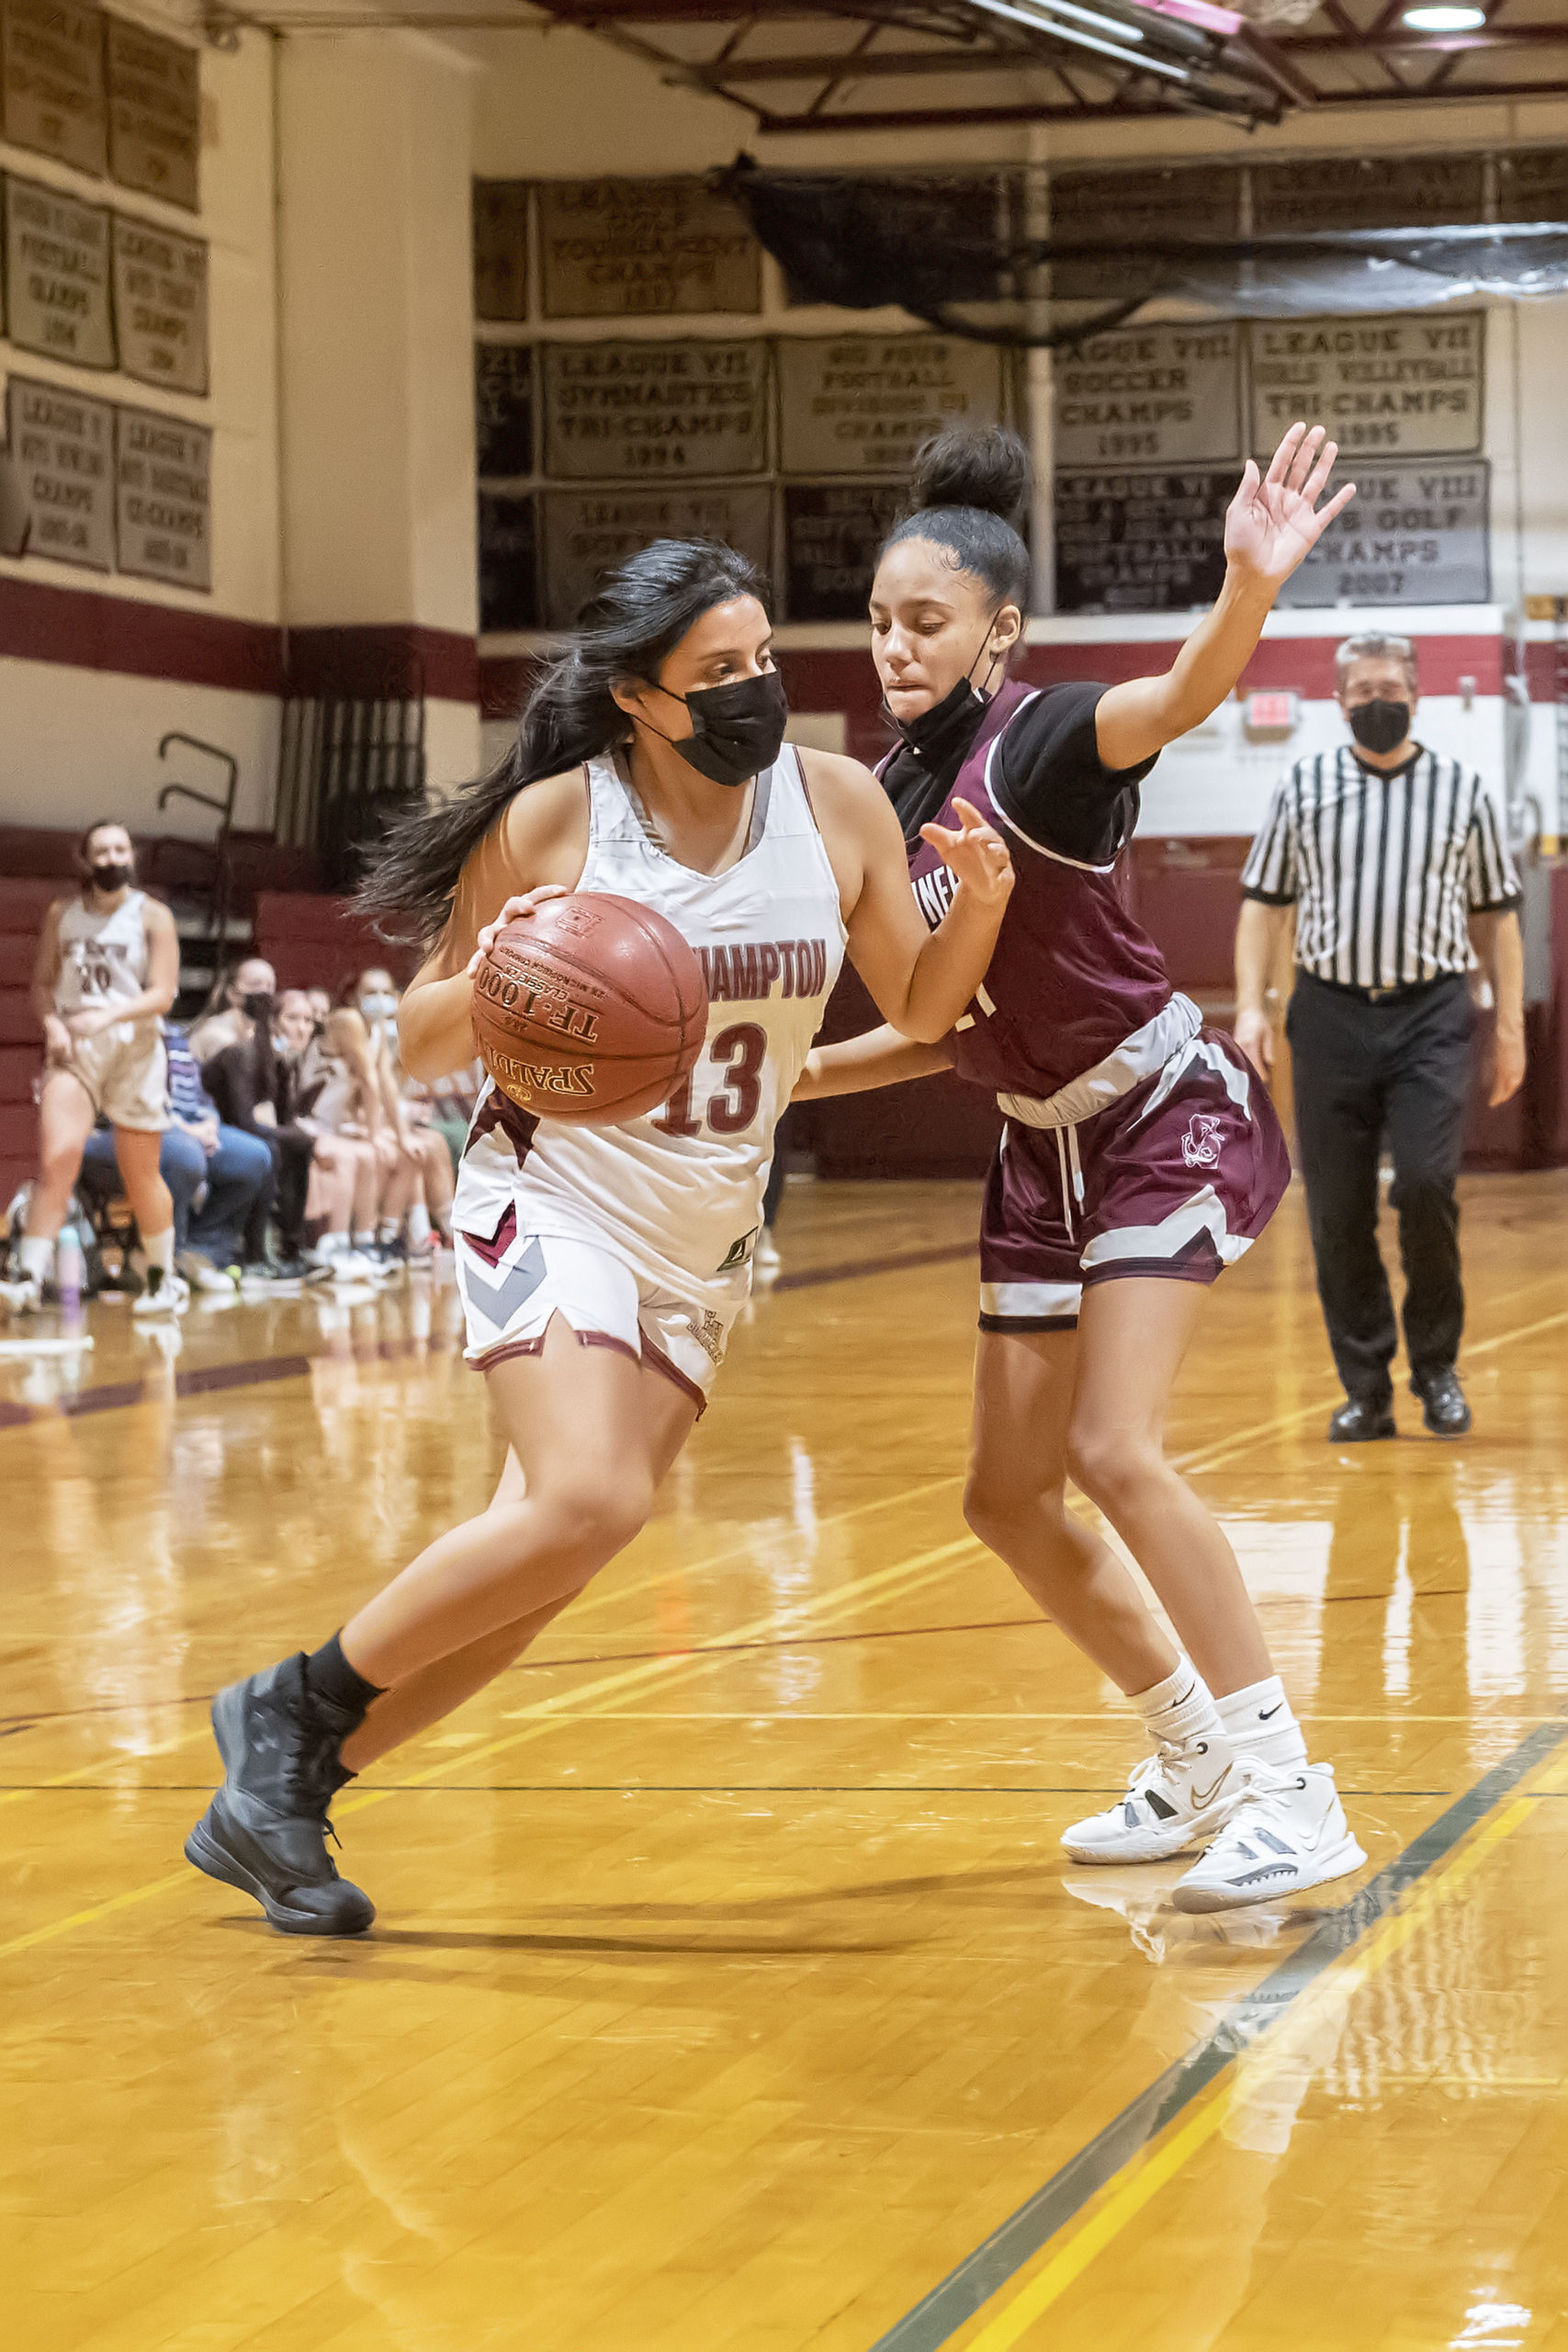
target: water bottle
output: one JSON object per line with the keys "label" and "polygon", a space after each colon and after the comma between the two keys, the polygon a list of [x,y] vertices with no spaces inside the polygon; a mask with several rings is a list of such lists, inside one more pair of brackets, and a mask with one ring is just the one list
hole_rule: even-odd
{"label": "water bottle", "polygon": [[85,1272],[85,1262],[78,1231],[73,1224],[68,1223],[62,1227],[56,1242],[54,1280],[59,1305],[70,1315],[80,1309]]}

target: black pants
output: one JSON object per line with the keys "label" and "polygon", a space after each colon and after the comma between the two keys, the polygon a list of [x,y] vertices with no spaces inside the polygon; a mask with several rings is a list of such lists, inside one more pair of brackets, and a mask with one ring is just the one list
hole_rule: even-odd
{"label": "black pants", "polygon": [[1406,1288],[1403,1317],[1411,1372],[1418,1383],[1454,1366],[1464,1320],[1455,1183],[1461,1161],[1474,1012],[1467,984],[1456,975],[1406,996],[1373,1003],[1300,973],[1286,1023],[1292,1048],[1297,1130],[1321,1303],[1339,1376],[1349,1396],[1387,1398],[1397,1338],[1393,1300],[1377,1239],[1379,1158],[1385,1133],[1395,1170],[1393,1192]]}

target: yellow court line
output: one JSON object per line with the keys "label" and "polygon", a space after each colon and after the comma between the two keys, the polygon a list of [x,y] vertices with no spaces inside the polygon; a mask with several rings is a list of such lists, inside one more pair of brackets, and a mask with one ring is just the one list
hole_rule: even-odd
{"label": "yellow court line", "polygon": [[[609,1677],[536,1705],[533,1714],[543,1719],[548,1712],[564,1713],[614,1689],[636,1687],[642,1679],[684,1668],[694,1672],[705,1672],[736,1643],[783,1626],[791,1612],[780,1611],[729,1631],[712,1644],[713,1657],[699,1655],[705,1645],[668,1660],[654,1660],[623,1677]],[[815,1620],[807,1610],[801,1627],[815,1622],[833,1622],[851,1600],[874,1588],[885,1590],[890,1580],[911,1577],[914,1584],[939,1580],[945,1568],[938,1567],[929,1576],[917,1570],[917,1563],[946,1562],[964,1551],[983,1549],[975,1539],[964,1539],[852,1582],[829,1598],[832,1614]],[[395,1789],[367,1792],[338,1807],[340,1816],[367,1807],[408,1788],[421,1786],[491,1755],[519,1746],[540,1735],[541,1724],[536,1723],[519,1732],[473,1748],[466,1748],[438,1766],[400,1781]],[[0,1958],[29,1948],[186,1882],[184,1872],[169,1876],[0,1946]],[[1504,1333],[1466,1351],[1472,1358],[1568,1323],[1568,1311]],[[1302,1420],[1322,1408],[1314,1405],[1257,1425],[1226,1442],[1233,1450]],[[904,1493],[852,1508],[843,1518],[908,1500],[961,1483],[957,1474]],[[1176,1458],[1173,1465],[1181,1470],[1210,1466],[1203,1452]],[[36,1793],[32,1789],[5,1792],[8,1802]],[[659,1573],[661,1577],[693,1572],[680,1569]],[[183,1745],[198,1736],[194,1730],[174,1745]],[[64,1780],[86,1776],[81,1768]],[[721,1555],[705,1565],[716,1565],[727,1555]]]}
{"label": "yellow court line", "polygon": [[[119,1762],[135,1763],[170,1753],[204,1736],[209,1729],[205,1713],[199,1722],[174,1739],[146,1749],[113,1749],[77,1768],[25,1787],[0,1790],[0,1807],[20,1802],[48,1790],[63,1787],[110,1769]],[[40,1718],[36,1729],[59,1718]],[[122,1786],[133,1792],[138,1783],[129,1780]]]}
{"label": "yellow court line", "polygon": [[[590,1588],[571,1605],[571,1622],[576,1623],[591,1610],[630,1599],[671,1582],[689,1578],[737,1560],[755,1560],[750,1544],[741,1544],[699,1560],[656,1571],[630,1583],[601,1591]],[[132,1763],[195,1742],[208,1732],[206,1716],[199,1724],[173,1740],[148,1750],[113,1749],[69,1771],[19,1789],[0,1790],[0,1806],[17,1803],[46,1791],[88,1778],[122,1761]],[[819,1520],[811,1532],[814,1537],[826,1530],[905,1503],[913,1503],[961,1483],[960,1473],[861,1503]],[[553,1659],[547,1652],[532,1654],[536,1666],[571,1663],[570,1656]],[[28,1732],[52,1726],[62,1718],[41,1715]],[[177,1702],[156,1702],[150,1713]]]}
{"label": "yellow court line", "polygon": [[[1311,1404],[1244,1430],[1214,1445],[1174,1461],[1173,1466],[1184,1472],[1203,1471],[1224,1465],[1239,1452],[1246,1452],[1254,1441],[1314,1419],[1341,1394],[1337,1381]],[[1463,1349],[1465,1364],[1538,1335],[1568,1325],[1568,1310],[1526,1325],[1514,1328],[1492,1339]]]}
{"label": "yellow court line", "polygon": [[796,1603],[757,1619],[723,1635],[545,1699],[513,1713],[530,1718],[525,1728],[465,1748],[419,1773],[401,1775],[394,1786],[366,1791],[336,1807],[340,1819],[412,1788],[421,1787],[532,1741],[556,1728],[559,1719],[580,1710],[595,1715],[619,1712],[613,1706],[588,1706],[591,1701],[644,1688],[650,1682],[698,1676],[710,1670],[728,1657],[735,1645],[797,1621],[803,1632],[852,1612],[869,1597],[888,1597],[942,1580],[959,1555],[985,1550],[976,1538],[961,1539],[866,1575],[824,1597],[818,1607]]}
{"label": "yellow court line", "polygon": [[[576,1709],[589,1714],[614,1712],[589,1702],[657,1679],[709,1672],[728,1657],[732,1634],[718,1641],[658,1658],[536,1702],[529,1712],[535,1719],[520,1730],[456,1753],[421,1772],[403,1775],[394,1786],[367,1790],[337,1805],[339,1820],[473,1766],[491,1756],[516,1748],[547,1734]],[[742,1637],[768,1628],[787,1628],[792,1620],[807,1623],[829,1623],[859,1607],[863,1600],[941,1580],[959,1555],[984,1550],[976,1538],[965,1538],[875,1570],[812,1602],[790,1603],[739,1630]],[[197,1892],[189,1867],[0,1943],[0,1959],[32,1949],[177,1887]]]}
{"label": "yellow court line", "polygon": [[[645,1593],[673,1581],[687,1579],[736,1561],[755,1561],[755,1537],[699,1560],[682,1563],[621,1585],[605,1585],[601,1578],[572,1604],[571,1619],[574,1623],[590,1611]],[[818,1520],[811,1531],[801,1530],[792,1524],[790,1533],[809,1533],[813,1541],[823,1532],[883,1510],[915,1502],[962,1483],[963,1473],[956,1473],[853,1506]]]}
{"label": "yellow court line", "polygon": [[1445,1865],[1420,1883],[1364,1941],[1330,1966],[1261,2041],[1255,2055],[1243,2052],[1190,2118],[1125,2166],[1120,2182],[1089,2219],[964,2346],[964,2352],[1007,2352],[1123,2232],[1182,2169],[1269,2080],[1301,2058],[1318,2029],[1354,1997],[1471,1879],[1489,1855],[1537,1810],[1537,1796],[1560,1786],[1568,1773],[1568,1758],[1560,1758],[1540,1774],[1532,1790],[1515,1798],[1471,1838]]}

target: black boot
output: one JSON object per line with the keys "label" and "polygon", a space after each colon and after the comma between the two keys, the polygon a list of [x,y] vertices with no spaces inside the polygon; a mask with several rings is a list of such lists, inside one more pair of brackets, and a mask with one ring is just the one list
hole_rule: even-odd
{"label": "black boot", "polygon": [[1436,1436],[1450,1438],[1467,1434],[1472,1426],[1472,1413],[1456,1374],[1450,1369],[1434,1374],[1411,1380],[1411,1392],[1421,1400],[1426,1429]]}
{"label": "black boot", "polygon": [[1390,1396],[1349,1397],[1332,1416],[1327,1434],[1332,1443],[1357,1442],[1395,1437],[1397,1433]]}
{"label": "black boot", "polygon": [[375,1917],[374,1906],[364,1892],[340,1877],[327,1849],[330,1801],[347,1775],[339,1762],[342,1745],[359,1719],[308,1687],[302,1652],[220,1692],[212,1706],[212,1723],[228,1777],[186,1842],[186,1858],[206,1873],[257,1898],[275,1928],[294,1934],[348,1936],[363,1932]]}

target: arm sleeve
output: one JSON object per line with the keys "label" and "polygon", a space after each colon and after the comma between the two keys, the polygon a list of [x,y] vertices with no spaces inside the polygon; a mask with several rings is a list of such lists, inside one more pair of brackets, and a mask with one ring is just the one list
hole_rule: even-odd
{"label": "arm sleeve", "polygon": [[1122,797],[1149,774],[1158,754],[1128,770],[1111,770],[1100,758],[1095,722],[1098,705],[1106,689],[1102,683],[1084,681],[1047,688],[1018,714],[1002,737],[992,786],[998,806],[1028,841],[1092,863],[1101,863],[1121,846]]}
{"label": "arm sleeve", "polygon": [[1471,912],[1499,912],[1516,908],[1521,900],[1521,889],[1491,795],[1478,776],[1475,786],[1473,811],[1466,845],[1467,900]]}
{"label": "arm sleeve", "polygon": [[1292,810],[1291,779],[1285,778],[1277,788],[1266,821],[1254,841],[1242,874],[1242,895],[1272,905],[1292,905],[1298,897],[1297,856]]}

